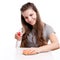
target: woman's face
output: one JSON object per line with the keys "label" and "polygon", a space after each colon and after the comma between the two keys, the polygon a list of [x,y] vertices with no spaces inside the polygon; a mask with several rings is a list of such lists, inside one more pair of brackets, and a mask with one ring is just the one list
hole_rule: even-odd
{"label": "woman's face", "polygon": [[24,16],[25,21],[31,25],[34,25],[36,22],[36,17],[37,19],[36,12],[31,8],[28,9],[23,12],[22,11],[23,18]]}

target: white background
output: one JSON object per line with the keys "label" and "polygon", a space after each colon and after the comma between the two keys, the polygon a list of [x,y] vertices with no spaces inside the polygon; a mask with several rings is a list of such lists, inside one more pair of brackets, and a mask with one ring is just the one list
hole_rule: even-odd
{"label": "white background", "polygon": [[[0,0],[0,60],[16,60],[14,59],[15,55],[14,57],[15,53],[15,49],[16,41],[14,38],[14,34],[18,31],[19,31],[21,27],[20,16],[20,9],[23,4],[29,1],[33,2],[37,7],[40,13],[41,18],[43,22],[45,22],[53,27],[54,31],[55,31],[59,41],[60,43],[60,26],[59,28],[60,22],[59,23],[60,17],[60,0],[38,0],[40,1],[36,0]],[[54,57],[56,60],[60,60],[59,59],[60,54],[59,56],[60,52],[59,51],[54,51],[56,52],[53,52]]]}

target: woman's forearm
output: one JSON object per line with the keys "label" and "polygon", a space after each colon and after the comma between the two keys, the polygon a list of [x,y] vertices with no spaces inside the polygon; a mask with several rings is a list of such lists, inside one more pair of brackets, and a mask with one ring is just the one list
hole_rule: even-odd
{"label": "woman's forearm", "polygon": [[51,43],[53,44],[49,44],[44,46],[39,47],[40,52],[45,52],[55,50],[59,48],[59,44],[57,43]]}
{"label": "woman's forearm", "polygon": [[44,46],[40,46],[42,47],[36,48],[32,47],[27,49],[23,51],[23,54],[29,55],[32,54],[40,53],[43,52],[41,53],[46,52],[58,49],[59,48],[59,44],[57,43],[52,43]]}

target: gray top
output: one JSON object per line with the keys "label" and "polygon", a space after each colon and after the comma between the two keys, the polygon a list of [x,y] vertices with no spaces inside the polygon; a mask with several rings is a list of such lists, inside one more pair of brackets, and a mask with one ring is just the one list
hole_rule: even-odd
{"label": "gray top", "polygon": [[[32,33],[31,31],[27,37],[28,40],[26,41],[28,42],[27,47],[37,47],[38,45],[36,42],[36,38],[34,34],[34,30],[32,30]],[[47,43],[49,39],[49,35],[52,33],[54,33],[54,31],[52,27],[47,24],[45,24],[43,30],[43,35],[44,37],[47,41]]]}

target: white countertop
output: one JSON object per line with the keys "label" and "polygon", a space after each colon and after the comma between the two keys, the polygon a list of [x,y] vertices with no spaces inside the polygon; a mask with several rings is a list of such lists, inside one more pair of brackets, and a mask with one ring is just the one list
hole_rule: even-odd
{"label": "white countertop", "polygon": [[12,47],[6,48],[2,47],[2,49],[0,46],[0,60],[60,60],[60,49],[55,50],[50,52],[41,53],[33,55],[24,55],[23,56],[22,51],[25,49],[27,48],[16,48]]}
{"label": "white countertop", "polygon": [[24,55],[23,56],[22,51],[27,48],[17,48],[16,51],[16,55],[15,59],[18,60],[54,60],[51,50],[50,52],[46,52],[33,55]]}

